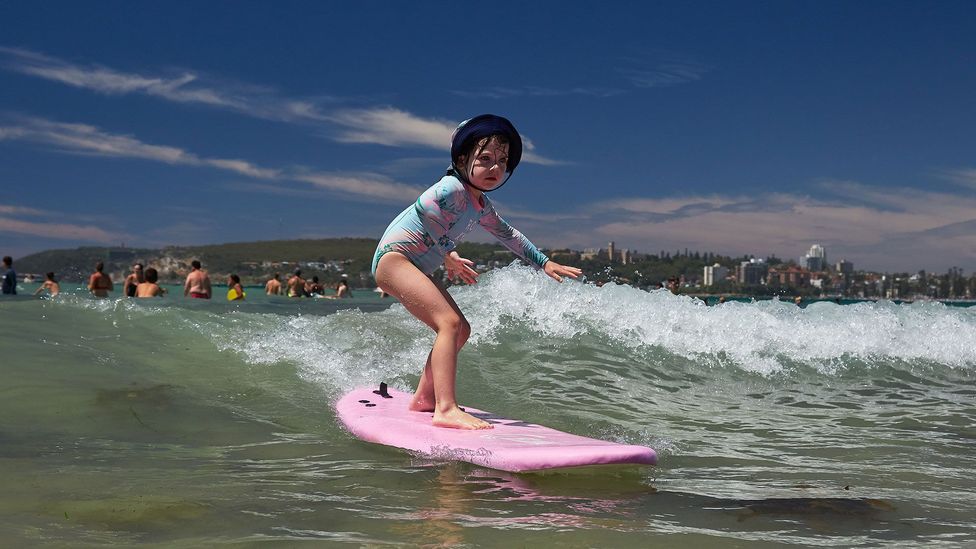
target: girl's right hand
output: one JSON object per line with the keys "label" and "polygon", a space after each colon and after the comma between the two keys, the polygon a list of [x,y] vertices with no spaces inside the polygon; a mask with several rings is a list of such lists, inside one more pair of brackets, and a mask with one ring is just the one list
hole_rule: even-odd
{"label": "girl's right hand", "polygon": [[479,273],[473,268],[474,262],[470,260],[460,257],[456,251],[451,251],[445,258],[444,262],[447,272],[448,278],[452,280],[459,278],[467,284],[474,284],[477,280]]}

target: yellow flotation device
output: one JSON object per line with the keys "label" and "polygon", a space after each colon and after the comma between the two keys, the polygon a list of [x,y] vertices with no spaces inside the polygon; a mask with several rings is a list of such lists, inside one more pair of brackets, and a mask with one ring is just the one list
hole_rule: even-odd
{"label": "yellow flotation device", "polygon": [[227,291],[227,299],[230,301],[246,298],[246,292],[242,292],[242,294],[238,297],[238,292],[233,288]]}

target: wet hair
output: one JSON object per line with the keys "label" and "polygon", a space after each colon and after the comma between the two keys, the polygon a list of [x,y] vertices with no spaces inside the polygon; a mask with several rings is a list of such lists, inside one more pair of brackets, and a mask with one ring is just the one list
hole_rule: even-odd
{"label": "wet hair", "polygon": [[11,256],[4,256],[2,260],[3,263],[8,266],[11,266],[13,262]]}
{"label": "wet hair", "polygon": [[318,283],[319,281],[319,280],[317,276],[313,276],[312,278],[312,282],[314,283]]}
{"label": "wet hair", "polygon": [[101,273],[103,271],[104,267],[104,263],[102,262],[98,262],[95,267],[95,269],[96,271]]}
{"label": "wet hair", "polygon": [[348,281],[344,279],[343,279],[339,281],[339,286],[340,286],[344,285],[348,287]]}
{"label": "wet hair", "polygon": [[239,284],[241,283],[240,278],[237,274],[233,274],[229,275],[229,277],[235,284]]}
{"label": "wet hair", "polygon": [[142,263],[135,263],[134,265],[133,263],[133,268],[136,268],[143,269],[143,267],[144,267]]}
{"label": "wet hair", "polygon": [[194,260],[191,262],[191,266],[196,269],[200,269],[201,267],[201,262],[198,260]]}
{"label": "wet hair", "polygon": [[53,272],[49,272],[45,275],[47,279],[53,282],[55,281],[55,273]]}
{"label": "wet hair", "polygon": [[296,269],[294,272],[294,275],[297,276],[301,276],[301,271],[300,269]]}
{"label": "wet hair", "polygon": [[280,277],[280,273],[277,273],[277,272],[273,274],[273,278],[276,279],[278,279]]}
{"label": "wet hair", "polygon": [[155,268],[149,267],[151,268],[146,269],[144,274],[146,282],[152,283],[156,283],[158,279],[158,273]]}

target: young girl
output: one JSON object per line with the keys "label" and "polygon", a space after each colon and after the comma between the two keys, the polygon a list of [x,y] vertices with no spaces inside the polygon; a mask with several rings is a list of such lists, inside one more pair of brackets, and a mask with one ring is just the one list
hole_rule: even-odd
{"label": "young girl", "polygon": [[470,334],[470,326],[449,293],[435,282],[431,275],[443,262],[449,278],[459,278],[472,285],[478,277],[471,260],[459,257],[454,243],[479,223],[518,256],[544,270],[547,275],[560,282],[563,276],[576,278],[582,273],[579,269],[561,265],[547,258],[529,240],[499,217],[485,193],[501,187],[513,173],[521,158],[522,140],[514,127],[507,119],[486,113],[461,123],[452,136],[451,165],[444,177],[425,192],[390,224],[380,241],[374,256],[372,269],[378,286],[398,299],[410,313],[433,329],[437,334],[410,407],[414,411],[433,412],[433,423],[438,426],[466,429],[492,428],[490,424],[461,410],[456,402],[455,385],[458,353]]}
{"label": "young girl", "polygon": [[239,275],[235,274],[230,274],[227,281],[228,289],[227,297],[229,301],[244,300],[245,298],[245,293],[241,284]]}

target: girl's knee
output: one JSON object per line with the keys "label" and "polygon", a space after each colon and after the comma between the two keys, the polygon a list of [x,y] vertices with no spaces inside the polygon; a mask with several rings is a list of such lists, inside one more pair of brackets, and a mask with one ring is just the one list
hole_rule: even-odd
{"label": "girl's knee", "polygon": [[464,318],[458,315],[451,315],[440,319],[437,323],[437,333],[443,333],[441,332],[452,334],[457,338],[460,338],[463,334],[465,339],[470,333],[470,326]]}

